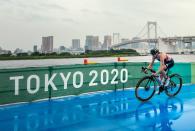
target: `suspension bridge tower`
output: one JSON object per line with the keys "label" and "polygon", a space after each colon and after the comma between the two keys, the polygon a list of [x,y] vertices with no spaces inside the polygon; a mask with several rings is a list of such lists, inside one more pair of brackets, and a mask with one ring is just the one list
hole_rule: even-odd
{"label": "suspension bridge tower", "polygon": [[[150,39],[157,39],[157,22],[149,21],[147,23],[147,37],[148,41]],[[155,48],[158,48],[159,50],[159,44],[157,43],[155,43]],[[149,44],[150,46],[150,43]]]}
{"label": "suspension bridge tower", "polygon": [[157,39],[157,22],[153,22],[149,21],[147,23],[147,33],[148,39],[151,39],[151,35],[153,27],[154,27],[154,39]]}

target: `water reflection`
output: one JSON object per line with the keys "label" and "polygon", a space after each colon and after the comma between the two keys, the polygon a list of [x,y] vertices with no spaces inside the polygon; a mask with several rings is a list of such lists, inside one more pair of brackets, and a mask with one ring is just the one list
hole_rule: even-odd
{"label": "water reflection", "polygon": [[176,120],[180,118],[183,112],[183,102],[181,99],[177,98],[169,98],[164,102],[159,102],[156,105],[151,102],[148,102],[140,104],[137,108],[136,113],[136,119],[137,123],[141,128],[146,129],[158,129],[167,131],[171,131],[172,130],[171,126],[174,124],[173,120]]}
{"label": "water reflection", "polygon": [[[169,98],[164,101],[155,102],[148,102],[140,104],[136,99],[129,98],[129,92],[121,92],[116,93],[100,94],[93,97],[86,97],[76,98],[72,100],[65,100],[61,99],[52,101],[51,102],[47,101],[34,104],[30,104],[23,106],[19,106],[6,108],[0,111],[0,129],[13,130],[17,131],[20,130],[41,130],[67,128],[71,129],[75,128],[79,129],[89,127],[98,129],[98,126],[108,126],[113,129],[121,129],[120,124],[124,127],[135,126],[139,129],[146,129],[151,130],[158,128],[164,130],[171,130],[171,126],[174,124],[173,120],[179,119],[183,112],[183,102],[178,98]],[[116,120],[118,124],[113,124]],[[96,125],[91,125],[88,123],[93,123]]]}

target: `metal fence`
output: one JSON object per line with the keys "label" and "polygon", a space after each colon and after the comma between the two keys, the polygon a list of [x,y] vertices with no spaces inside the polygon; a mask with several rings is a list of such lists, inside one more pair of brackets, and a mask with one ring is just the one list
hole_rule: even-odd
{"label": "metal fence", "polygon": [[[0,69],[0,104],[4,104],[22,102],[30,102],[36,100],[45,99],[49,99],[53,97],[58,97],[72,95],[78,95],[83,93],[110,90],[124,89],[125,88],[134,87],[139,79],[146,74],[141,73],[141,67],[149,64],[144,62],[138,63],[123,62],[125,63],[106,63],[106,64],[74,65],[55,66],[47,67],[35,67],[12,69]],[[195,83],[195,63],[176,63],[174,67],[171,71],[172,73],[174,72],[179,73],[183,77],[184,83]],[[158,63],[154,66],[157,70]]]}

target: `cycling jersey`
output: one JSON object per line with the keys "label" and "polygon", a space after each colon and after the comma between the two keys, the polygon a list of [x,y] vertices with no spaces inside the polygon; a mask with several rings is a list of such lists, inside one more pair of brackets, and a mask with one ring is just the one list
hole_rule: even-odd
{"label": "cycling jersey", "polygon": [[[166,54],[166,58],[164,60],[164,64],[165,64],[167,68],[166,67],[165,71],[173,67],[174,65],[174,60]],[[160,57],[156,57],[155,60],[156,58],[159,62],[160,61]]]}

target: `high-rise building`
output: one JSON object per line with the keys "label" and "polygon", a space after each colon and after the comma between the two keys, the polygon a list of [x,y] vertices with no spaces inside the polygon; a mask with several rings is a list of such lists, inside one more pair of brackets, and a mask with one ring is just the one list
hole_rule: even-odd
{"label": "high-rise building", "polygon": [[97,36],[86,36],[85,46],[85,50],[92,50],[92,51],[96,50],[100,50],[99,39],[99,37]]}
{"label": "high-rise building", "polygon": [[99,41],[99,36],[94,36],[94,39],[93,50],[100,50],[101,48],[100,44],[101,44]]}
{"label": "high-rise building", "polygon": [[60,46],[58,50],[58,53],[63,53],[67,51],[66,47],[64,46]]}
{"label": "high-rise building", "polygon": [[72,39],[72,49],[75,50],[79,50],[81,48],[80,45],[80,39]]}
{"label": "high-rise building", "polygon": [[33,50],[33,52],[38,52],[38,46],[36,45],[34,45]]}
{"label": "high-rise building", "polygon": [[65,51],[66,49],[66,47],[64,46],[60,46],[59,49],[61,51]]}
{"label": "high-rise building", "polygon": [[92,50],[93,38],[93,36],[86,36],[85,45],[85,50]]}
{"label": "high-rise building", "polygon": [[112,41],[112,37],[108,35],[104,36],[104,42],[102,46],[102,50],[109,50],[111,46]]}
{"label": "high-rise building", "polygon": [[113,45],[121,43],[120,42],[120,33],[113,33]]}
{"label": "high-rise building", "polygon": [[46,37],[42,37],[42,46],[41,47],[42,53],[52,53],[53,51],[53,36],[50,36]]}

